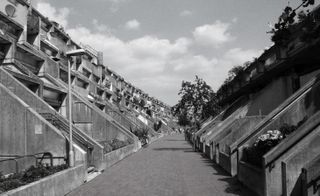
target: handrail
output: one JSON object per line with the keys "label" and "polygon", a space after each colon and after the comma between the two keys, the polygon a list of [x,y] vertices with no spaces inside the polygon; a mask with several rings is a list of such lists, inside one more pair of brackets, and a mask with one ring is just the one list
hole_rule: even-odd
{"label": "handrail", "polygon": [[[15,161],[16,169],[16,173],[20,172],[19,171],[19,167],[18,160],[20,159],[27,158],[31,157],[35,159],[35,164],[38,165],[42,163],[43,159],[45,159],[45,157],[49,157],[50,161],[50,166],[53,166],[53,159],[62,159],[66,160],[66,158],[64,157],[54,157],[51,152],[39,152],[41,153],[37,153],[28,155],[0,155],[0,159],[2,157],[11,157],[7,159],[0,160],[0,163],[10,161]],[[42,153],[42,157],[37,157],[37,155],[41,155]],[[38,164],[38,159],[40,159],[40,161]]]}
{"label": "handrail", "polygon": [[[62,129],[69,134],[69,129],[64,128],[69,126],[66,122],[66,120],[55,114],[48,112],[45,113],[39,113],[45,118],[51,118],[52,121],[62,123],[61,125],[57,125]],[[75,130],[77,130],[73,132],[73,133],[76,139],[77,139],[86,146],[90,149],[90,148],[92,149],[94,145],[87,139],[85,138],[88,136],[86,136],[81,132],[78,130],[73,126],[72,128]],[[66,127],[63,127],[64,126]]]}

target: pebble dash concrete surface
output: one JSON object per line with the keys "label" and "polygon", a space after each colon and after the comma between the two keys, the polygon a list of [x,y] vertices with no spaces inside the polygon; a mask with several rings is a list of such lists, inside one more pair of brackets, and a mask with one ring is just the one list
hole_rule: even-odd
{"label": "pebble dash concrete surface", "polygon": [[229,196],[233,195],[250,196],[254,194],[239,184],[236,179],[232,178],[217,165],[203,156],[199,153],[192,150],[192,146],[184,139],[184,135],[179,134],[164,137],[123,160],[117,164],[108,169],[103,173],[91,181],[81,186],[67,195],[69,196]]}

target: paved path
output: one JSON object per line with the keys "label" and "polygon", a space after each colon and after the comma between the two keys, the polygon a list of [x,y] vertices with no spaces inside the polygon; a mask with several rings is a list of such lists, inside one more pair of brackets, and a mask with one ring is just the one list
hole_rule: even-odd
{"label": "paved path", "polygon": [[230,177],[216,165],[198,153],[192,151],[191,145],[185,141],[183,135],[175,135],[165,137],[125,159],[107,170],[102,174],[91,181],[83,185],[67,196],[220,196],[239,195],[248,196],[253,195],[245,189],[234,179]]}

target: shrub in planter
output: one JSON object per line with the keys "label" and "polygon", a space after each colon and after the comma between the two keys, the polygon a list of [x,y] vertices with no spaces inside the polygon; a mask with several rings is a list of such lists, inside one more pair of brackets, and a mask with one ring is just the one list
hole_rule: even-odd
{"label": "shrub in planter", "polygon": [[142,143],[143,145],[146,144],[149,137],[148,134],[149,136],[149,130],[145,127],[143,128],[137,129],[134,131],[133,132],[139,139]]}
{"label": "shrub in planter", "polygon": [[270,130],[266,132],[268,133],[260,135],[253,145],[244,149],[244,158],[243,156],[244,161],[248,162],[252,164],[260,167],[262,163],[262,158],[264,154],[265,154],[278,144],[285,138],[296,130],[308,119],[306,118],[305,118],[299,122],[296,126],[294,125],[285,124],[280,127],[279,130]]}
{"label": "shrub in planter", "polygon": [[130,144],[129,140],[124,141],[117,139],[112,139],[114,140],[109,140],[100,142],[104,147],[104,153],[108,153],[112,151],[126,146]]}
{"label": "shrub in planter", "polygon": [[266,134],[262,134],[256,141],[253,145],[244,149],[244,157],[245,161],[257,166],[260,166],[262,162],[262,156],[279,143],[283,138],[283,134],[278,130],[268,130]]}
{"label": "shrub in planter", "polygon": [[121,148],[130,144],[128,140],[126,141],[122,141],[117,139],[113,139],[111,143],[111,145],[114,151],[115,150]]}
{"label": "shrub in planter", "polygon": [[110,146],[110,141],[101,141],[100,144],[105,148],[103,150],[105,154],[111,152],[113,149],[111,145]]}
{"label": "shrub in planter", "polygon": [[8,177],[4,177],[0,172],[0,193],[8,191],[19,187],[38,180],[45,177],[50,175],[68,168],[68,165],[64,164],[64,165],[55,166],[41,165],[36,166],[38,167],[33,166],[22,172],[9,175]]}

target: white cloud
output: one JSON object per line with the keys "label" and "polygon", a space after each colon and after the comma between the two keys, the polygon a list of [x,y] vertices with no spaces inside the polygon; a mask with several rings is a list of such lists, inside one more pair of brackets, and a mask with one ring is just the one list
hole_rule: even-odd
{"label": "white cloud", "polygon": [[125,23],[125,28],[129,30],[137,30],[139,29],[141,24],[140,23],[138,20],[134,19],[132,20],[130,20]]}
{"label": "white cloud", "polygon": [[240,48],[234,48],[229,50],[225,53],[224,57],[232,62],[237,63],[243,63],[247,61],[252,61],[253,59],[254,58],[259,56],[262,52],[263,51],[251,50],[253,49],[245,50],[244,50]]}
{"label": "white cloud", "polygon": [[[196,47],[195,42],[198,43],[204,42],[216,47],[234,39],[229,32],[229,24],[218,21],[211,25],[204,25],[195,29],[194,34],[194,38],[181,37],[174,40],[165,39],[150,35],[146,35],[136,39],[125,41],[114,35],[114,31],[106,25],[102,24],[97,20],[93,19],[92,22],[93,28],[78,26],[74,28],[67,28],[66,30],[75,41],[88,44],[97,50],[104,52],[104,60],[105,65],[116,71],[128,81],[150,94],[166,101],[170,104],[174,104],[178,97],[177,94],[180,88],[182,80],[192,81],[196,74],[206,81],[216,90],[222,83],[226,77],[228,71],[235,65],[240,65],[258,55],[260,51],[249,49],[235,48],[228,50],[223,55],[209,57],[204,55],[196,54],[193,47]],[[68,24],[67,18],[70,12],[63,9],[57,9],[46,3],[38,6],[47,12],[46,16],[51,16],[55,18],[59,18],[61,24]]]}
{"label": "white cloud", "polygon": [[215,23],[211,24],[207,24],[202,26],[196,27],[194,31],[193,30],[193,35],[197,43],[202,45],[211,46],[215,47],[216,48],[220,47],[223,43],[229,42],[235,39],[236,38],[229,33],[230,27],[230,23],[224,23],[218,20]]}
{"label": "white cloud", "polygon": [[92,24],[95,30],[99,32],[102,32],[110,34],[115,32],[115,30],[104,24],[100,23],[99,22],[97,19],[93,19],[92,22]]}
{"label": "white cloud", "polygon": [[204,79],[216,90],[222,83],[227,76],[228,71],[235,65],[240,65],[258,55],[261,52],[252,49],[246,50],[239,48],[234,48],[229,50],[223,55],[219,57],[213,57],[209,58],[205,56],[192,53],[192,40],[182,37],[177,39],[173,42],[167,39],[161,39],[154,36],[147,35],[133,40],[124,41],[111,34],[107,34],[99,32],[94,32],[84,27],[78,27],[73,29],[69,29],[68,32],[76,41],[86,43],[100,51],[104,52],[105,65],[109,66],[120,74],[127,80],[145,91],[151,95],[168,100],[170,104],[174,104],[182,80],[193,80],[194,75],[198,75]]}
{"label": "white cloud", "polygon": [[238,22],[238,18],[236,17],[235,16],[232,20],[233,23],[237,23]]}
{"label": "white cloud", "polygon": [[110,3],[109,10],[114,13],[118,11],[120,9],[121,5],[131,0],[100,0],[102,1],[106,1]]}
{"label": "white cloud", "polygon": [[67,19],[70,13],[70,9],[68,8],[60,8],[58,9],[45,2],[39,1],[36,5],[36,9],[40,11],[40,12],[51,20],[55,21],[62,25],[62,26],[66,28],[68,24],[68,23]]}
{"label": "white cloud", "polygon": [[190,16],[193,15],[193,12],[189,10],[183,10],[182,13],[181,11],[179,15],[182,17]]}

